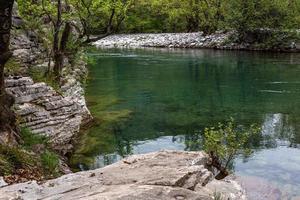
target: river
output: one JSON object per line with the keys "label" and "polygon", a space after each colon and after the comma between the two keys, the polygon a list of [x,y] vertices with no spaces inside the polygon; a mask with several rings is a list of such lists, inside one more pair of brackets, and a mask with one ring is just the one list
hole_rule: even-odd
{"label": "river", "polygon": [[73,166],[82,170],[99,168],[117,161],[127,155],[151,152],[163,149],[171,149],[193,151],[202,150],[202,132],[205,127],[214,126],[219,122],[223,122],[233,117],[237,124],[245,125],[256,124],[261,127],[262,132],[260,137],[253,139],[254,152],[250,158],[239,158],[235,160],[234,169],[236,174],[247,179],[247,184],[250,189],[257,180],[263,182],[265,188],[260,189],[272,193],[280,199],[289,199],[300,195],[300,54],[293,54],[205,50],[173,50],[169,49],[125,50],[112,49],[110,50],[91,50],[88,54],[90,58],[89,70],[90,78],[87,82],[86,90],[89,107],[96,119],[95,125],[88,129],[72,159]]}

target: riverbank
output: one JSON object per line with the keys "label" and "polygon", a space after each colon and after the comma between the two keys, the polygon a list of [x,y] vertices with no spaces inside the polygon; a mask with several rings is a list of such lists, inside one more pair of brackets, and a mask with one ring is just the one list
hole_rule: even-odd
{"label": "riverbank", "polygon": [[[14,30],[12,35],[11,44],[11,48],[13,55],[7,64],[5,70],[5,86],[6,92],[14,98],[13,102],[13,109],[16,115],[17,121],[16,123],[20,130],[14,137],[9,133],[0,133],[0,175],[10,184],[33,180],[42,180],[57,177],[63,174],[72,173],[67,164],[68,162],[67,155],[73,151],[76,138],[79,134],[81,127],[93,119],[86,105],[84,86],[88,73],[87,66],[83,53],[78,54],[78,62],[71,64],[66,59],[60,82],[54,81],[53,77],[46,76],[49,66],[53,66],[53,62],[48,63],[47,53],[35,35],[25,30]],[[39,173],[31,173],[32,170]],[[51,170],[47,169],[51,165]]]}
{"label": "riverbank", "polygon": [[159,152],[132,156],[107,167],[91,171],[87,171],[63,176],[57,179],[52,180],[39,184],[34,181],[0,188],[0,195],[2,200],[9,199],[52,199],[100,199],[115,200],[126,199],[135,200],[178,199],[176,200],[185,199],[192,200],[201,199],[210,200],[220,198],[235,200],[241,200],[246,199],[245,192],[237,181],[232,178],[220,181],[214,179],[212,172],[205,166],[209,156],[202,152],[162,151]]}
{"label": "riverbank", "polygon": [[93,45],[99,48],[143,48],[147,47],[166,48],[204,48],[213,49],[236,50],[245,50],[268,51],[297,52],[300,52],[300,43],[298,43],[292,39],[287,39],[284,43],[272,46],[266,46],[269,44],[257,43],[253,43],[254,37],[258,37],[250,34],[245,40],[245,42],[236,42],[236,33],[232,31],[230,32],[224,32],[220,31],[210,35],[205,35],[201,32],[191,33],[169,33],[149,34],[145,33],[141,34],[123,34],[111,35],[93,43]]}

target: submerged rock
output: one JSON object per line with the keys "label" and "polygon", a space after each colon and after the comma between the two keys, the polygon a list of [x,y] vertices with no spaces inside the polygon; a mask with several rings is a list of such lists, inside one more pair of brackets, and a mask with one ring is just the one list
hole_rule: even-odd
{"label": "submerged rock", "polygon": [[69,200],[81,199],[126,200],[155,200],[159,199],[166,200],[209,200],[213,199],[218,195],[224,199],[239,200],[246,199],[244,191],[238,183],[234,180],[217,181],[213,179],[213,174],[207,169],[205,165],[208,158],[206,154],[202,152],[161,151],[159,152],[132,156],[107,167],[95,170],[69,174],[53,180],[47,181],[39,185],[37,182],[29,182],[0,188],[0,199],[26,199],[30,200],[39,199],[60,199]]}

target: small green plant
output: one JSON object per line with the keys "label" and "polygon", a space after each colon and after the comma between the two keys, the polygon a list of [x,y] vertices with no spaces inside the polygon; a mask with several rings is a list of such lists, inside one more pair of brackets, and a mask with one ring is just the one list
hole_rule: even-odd
{"label": "small green plant", "polygon": [[30,68],[28,71],[28,72],[30,76],[34,81],[35,82],[44,82],[48,85],[52,87],[55,91],[59,92],[60,88],[59,84],[55,79],[54,75],[52,74],[47,74],[46,70],[43,70],[35,68]]}
{"label": "small green plant", "polygon": [[59,160],[58,155],[50,151],[46,150],[45,152],[41,154],[41,159],[42,165],[45,171],[49,172],[51,174],[57,174],[58,170]]}
{"label": "small green plant", "polygon": [[9,59],[5,66],[5,73],[9,74],[10,75],[19,75],[21,73],[22,69],[22,68],[19,62],[13,57]]}
{"label": "small green plant", "polygon": [[23,150],[16,147],[13,147],[0,145],[0,176],[6,175],[10,174],[14,172],[14,170],[22,168],[29,168],[35,166],[37,163],[37,159],[33,156],[27,152]]}
{"label": "small green plant", "polygon": [[[22,143],[18,146],[14,147],[5,145],[0,145],[0,176],[14,175],[14,174],[18,173],[18,170],[32,171],[34,169],[38,170],[36,174],[35,173],[35,178],[41,179],[40,175],[42,174],[44,178],[55,177],[59,175],[58,166],[59,168],[59,159],[58,155],[54,152],[50,150],[50,146],[48,144],[48,137],[42,136],[32,133],[30,129],[26,128],[22,128],[20,132],[20,136]],[[22,176],[24,175],[26,180],[26,173],[21,175]]]}
{"label": "small green plant", "polygon": [[208,164],[212,167],[216,168],[219,172],[215,178],[219,180],[225,178],[229,173],[229,167],[233,165],[233,161],[238,155],[242,154],[248,156],[252,153],[251,149],[248,146],[251,136],[260,132],[260,129],[254,125],[251,125],[250,128],[244,128],[240,126],[236,126],[234,121],[232,118],[225,124],[219,123],[218,127],[205,128],[204,135],[205,139],[204,143],[204,147],[205,151],[209,154],[210,158],[210,162]]}
{"label": "small green plant", "polygon": [[39,135],[32,133],[32,131],[30,129],[26,128],[21,128],[20,135],[21,139],[22,137],[23,142],[22,146],[26,148],[27,149],[31,149],[34,145],[39,144],[45,144],[45,146],[48,142],[48,139],[44,136]]}

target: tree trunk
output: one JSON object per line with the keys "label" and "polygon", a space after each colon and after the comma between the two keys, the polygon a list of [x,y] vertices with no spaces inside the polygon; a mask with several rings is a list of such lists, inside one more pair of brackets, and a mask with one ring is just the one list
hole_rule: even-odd
{"label": "tree trunk", "polygon": [[62,21],[61,17],[62,13],[62,5],[61,0],[57,0],[57,17],[54,29],[54,38],[53,43],[54,69],[54,73],[55,77],[59,82],[63,63],[63,59],[62,52],[60,52],[59,43],[59,37]]}
{"label": "tree trunk", "polygon": [[65,25],[62,35],[60,45],[60,52],[61,50],[62,54],[66,54],[65,53],[67,46],[68,41],[72,30],[72,27],[70,23],[68,21]]}
{"label": "tree trunk", "polygon": [[12,11],[14,0],[0,0],[0,143],[15,142],[17,129],[15,124],[16,120],[14,112],[10,109],[14,102],[13,97],[9,95],[5,92],[4,77],[4,68],[6,63],[12,54],[9,49],[10,39],[10,34],[12,15]]}
{"label": "tree trunk", "polygon": [[222,164],[217,156],[212,152],[209,153],[209,154],[211,161],[210,166],[215,167],[219,172],[215,177],[215,179],[220,180],[221,180],[228,176],[229,174],[229,173],[226,167],[223,167]]}

